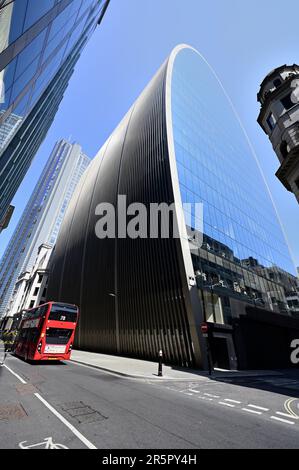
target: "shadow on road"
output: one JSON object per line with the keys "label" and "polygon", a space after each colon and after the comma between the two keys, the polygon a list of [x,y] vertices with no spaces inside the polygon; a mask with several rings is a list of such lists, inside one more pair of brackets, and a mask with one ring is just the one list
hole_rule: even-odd
{"label": "shadow on road", "polygon": [[[196,380],[196,375],[209,377],[213,381],[227,383],[233,385],[262,390],[288,396],[292,395],[295,398],[299,398],[299,368],[293,368],[291,369],[279,369],[271,371],[265,371],[265,373],[257,371],[248,371],[248,375],[245,371],[241,371],[239,377],[237,372],[229,371],[224,373],[216,371],[212,372],[211,377],[201,371],[193,371],[195,380]],[[185,369],[178,367],[172,366],[172,369],[183,371],[187,369]]]}
{"label": "shadow on road", "polygon": [[15,355],[17,354],[10,353],[11,356],[27,364],[34,366],[48,366],[50,367],[54,365],[62,366],[66,366],[67,364],[66,362],[57,360],[48,360],[40,361],[26,360],[22,357]]}

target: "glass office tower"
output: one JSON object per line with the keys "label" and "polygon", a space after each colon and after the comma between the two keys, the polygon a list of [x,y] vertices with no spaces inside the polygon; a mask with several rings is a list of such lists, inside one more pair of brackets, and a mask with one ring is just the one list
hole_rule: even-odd
{"label": "glass office tower", "polygon": [[109,2],[105,0],[0,0],[0,195],[0,225],[16,192],[52,122],[81,52],[97,24],[101,21]]}
{"label": "glass office tower", "polygon": [[15,284],[19,275],[26,271],[30,272],[35,262],[40,245],[45,244],[53,247],[56,241],[61,224],[66,210],[72,196],[83,174],[90,162],[89,157],[84,154],[80,145],[62,140],[57,142],[34,189],[0,262],[0,318],[5,314],[10,312]]}
{"label": "glass office tower", "polygon": [[[159,349],[163,349],[164,361],[181,365],[207,366],[206,340],[201,333],[201,323],[206,320],[213,328],[213,355],[218,366],[237,368],[244,359],[245,340],[235,341],[234,336],[251,311],[266,323],[276,322],[278,318],[289,318],[282,285],[269,274],[278,266],[288,272],[294,269],[268,192],[246,135],[228,98],[214,72],[198,52],[187,46],[177,46],[96,156],[71,201],[55,249],[48,293],[49,298],[80,305],[81,312],[77,343],[82,348],[136,356],[155,360]],[[141,238],[97,238],[95,229],[98,219],[96,208],[101,201],[117,206],[118,195],[127,195],[127,205],[141,201],[148,209],[151,203],[176,203],[174,217],[179,219],[183,203],[203,203],[203,243],[196,245],[191,230],[201,225],[191,207],[191,216],[185,224],[179,225],[179,238],[163,238],[160,231],[158,238]]]}

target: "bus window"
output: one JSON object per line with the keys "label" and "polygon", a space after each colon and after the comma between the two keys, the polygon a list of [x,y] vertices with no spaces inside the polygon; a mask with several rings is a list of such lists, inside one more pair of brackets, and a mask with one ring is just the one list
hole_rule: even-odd
{"label": "bus window", "polygon": [[46,343],[49,344],[67,344],[74,330],[62,328],[47,328],[46,333]]}
{"label": "bus window", "polygon": [[72,322],[76,322],[77,320],[77,308],[64,307],[64,306],[55,304],[57,305],[52,305],[51,311],[49,316],[49,320],[61,321]]}

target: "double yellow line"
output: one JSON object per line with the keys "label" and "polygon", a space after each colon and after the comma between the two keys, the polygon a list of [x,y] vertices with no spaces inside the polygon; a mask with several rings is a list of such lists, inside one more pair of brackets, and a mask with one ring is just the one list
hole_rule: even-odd
{"label": "double yellow line", "polygon": [[291,404],[297,400],[296,398],[291,398],[287,400],[286,401],[284,405],[285,410],[293,417],[297,419],[299,419],[299,415],[294,412],[291,406]]}

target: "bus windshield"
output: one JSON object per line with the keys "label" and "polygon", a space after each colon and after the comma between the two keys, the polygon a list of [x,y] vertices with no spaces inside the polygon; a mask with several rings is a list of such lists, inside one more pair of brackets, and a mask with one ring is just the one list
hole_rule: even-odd
{"label": "bus windshield", "polygon": [[52,304],[51,310],[49,316],[49,320],[61,321],[70,322],[76,322],[77,320],[77,308],[75,307],[66,306],[58,304]]}
{"label": "bus windshield", "polygon": [[46,344],[67,344],[73,332],[74,331],[70,329],[54,328],[47,328],[46,333]]}

